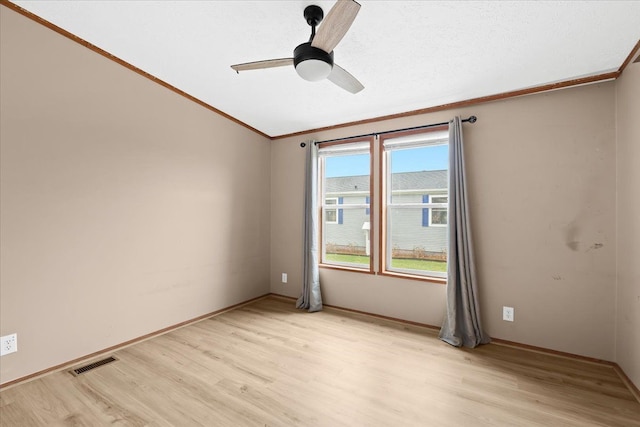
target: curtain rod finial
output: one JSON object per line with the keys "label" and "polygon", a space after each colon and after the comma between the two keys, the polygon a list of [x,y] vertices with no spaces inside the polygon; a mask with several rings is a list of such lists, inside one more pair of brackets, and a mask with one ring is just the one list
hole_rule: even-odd
{"label": "curtain rod finial", "polygon": [[470,116],[468,120],[471,123],[475,123],[477,121],[477,117],[475,116]]}
{"label": "curtain rod finial", "polygon": [[302,142],[301,144],[300,142],[300,147],[304,148],[306,145],[306,143]]}

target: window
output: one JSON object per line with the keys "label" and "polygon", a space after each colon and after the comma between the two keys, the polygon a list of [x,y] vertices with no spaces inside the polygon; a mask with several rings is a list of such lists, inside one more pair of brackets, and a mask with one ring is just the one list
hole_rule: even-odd
{"label": "window", "polygon": [[[319,148],[320,223],[321,266],[371,272],[443,282],[446,277],[447,263],[448,213],[448,129],[444,127],[427,131],[381,135],[375,147],[372,139],[331,142]],[[373,217],[376,211],[382,214],[380,218]],[[374,152],[377,161],[372,163]]]}
{"label": "window", "polygon": [[422,195],[422,203],[426,205],[431,201],[431,206],[437,206],[439,207],[427,208],[422,208],[422,227],[437,226],[447,226],[447,216],[448,196],[444,195]]}
{"label": "window", "polygon": [[319,181],[321,194],[319,198],[323,202],[320,208],[321,226],[322,264],[344,268],[352,268],[370,271],[371,267],[370,200],[371,194],[371,139],[330,145],[319,148]]}
{"label": "window", "polygon": [[381,149],[382,197],[383,215],[380,234],[382,240],[381,273],[442,278],[446,277],[447,241],[448,236],[447,223],[448,191],[448,131],[438,131],[393,135],[381,138]]}
{"label": "window", "polygon": [[325,203],[326,207],[324,211],[325,219],[326,224],[338,224],[337,215],[337,210],[329,208],[332,205],[337,205],[339,199],[335,198],[326,198]]}
{"label": "window", "polygon": [[446,226],[448,222],[447,216],[448,196],[433,196],[432,201],[434,205],[440,204],[444,206],[440,207],[435,207],[431,209],[431,213],[429,218],[431,226]]}

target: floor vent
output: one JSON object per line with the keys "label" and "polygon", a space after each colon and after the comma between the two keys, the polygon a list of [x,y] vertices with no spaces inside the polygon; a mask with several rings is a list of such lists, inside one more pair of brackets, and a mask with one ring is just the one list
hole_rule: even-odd
{"label": "floor vent", "polygon": [[117,360],[117,359],[112,356],[106,358],[92,363],[81,367],[80,368],[72,369],[70,372],[72,375],[77,376],[104,365],[108,364]]}

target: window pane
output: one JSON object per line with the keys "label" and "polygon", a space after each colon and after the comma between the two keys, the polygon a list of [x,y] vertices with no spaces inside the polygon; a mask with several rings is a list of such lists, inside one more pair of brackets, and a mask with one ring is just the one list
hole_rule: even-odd
{"label": "window pane", "polygon": [[438,208],[432,208],[431,220],[432,224],[437,225],[446,225],[447,223],[447,211],[446,209]]}
{"label": "window pane", "polygon": [[368,269],[370,268],[371,243],[369,206],[370,194],[370,154],[362,154],[362,148],[355,155],[347,150],[332,150],[329,155],[321,155],[321,181],[324,204],[324,212],[322,232],[322,263]]}
{"label": "window pane", "polygon": [[420,146],[420,136],[412,136],[410,146],[403,146],[401,142],[385,141],[385,168],[387,176],[386,199],[386,255],[386,270],[428,276],[445,276],[447,268],[447,245],[448,233],[447,224],[448,182],[448,145],[438,142],[428,141],[428,136],[424,137],[424,145]]}

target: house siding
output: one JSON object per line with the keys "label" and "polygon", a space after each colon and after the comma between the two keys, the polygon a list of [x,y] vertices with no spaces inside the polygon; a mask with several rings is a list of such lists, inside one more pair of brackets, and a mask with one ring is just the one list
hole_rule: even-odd
{"label": "house siding", "polygon": [[[326,250],[330,253],[337,245],[340,249],[364,253],[367,234],[362,225],[371,220],[366,208],[343,208],[355,204],[366,205],[369,189],[369,176],[328,177],[325,197],[342,200],[335,217],[343,219],[337,223],[325,223],[323,236]],[[447,252],[447,227],[427,224],[423,223],[423,207],[395,208],[389,217],[392,234],[391,250],[403,252],[398,256],[409,257],[420,252],[440,254]],[[422,203],[424,195],[447,195],[447,170],[400,173],[392,174],[392,199],[394,203]]]}
{"label": "house siding", "polygon": [[[364,250],[366,242],[366,231],[362,229],[364,223],[370,221],[370,216],[366,214],[366,208],[339,208],[341,206],[366,203],[366,196],[362,195],[355,196],[341,195],[343,203],[335,208],[342,211],[342,223],[331,223],[325,224],[325,230],[324,235],[325,241],[325,245],[352,246]],[[327,195],[327,197],[338,197],[331,195]]]}
{"label": "house siding", "polygon": [[[392,240],[391,245],[391,249],[410,250],[423,250],[429,252],[446,252],[447,248],[447,227],[441,226],[423,226],[422,214],[423,208],[418,207],[414,208],[392,209],[390,223]],[[397,203],[422,203],[422,194],[392,194],[393,201]]]}

